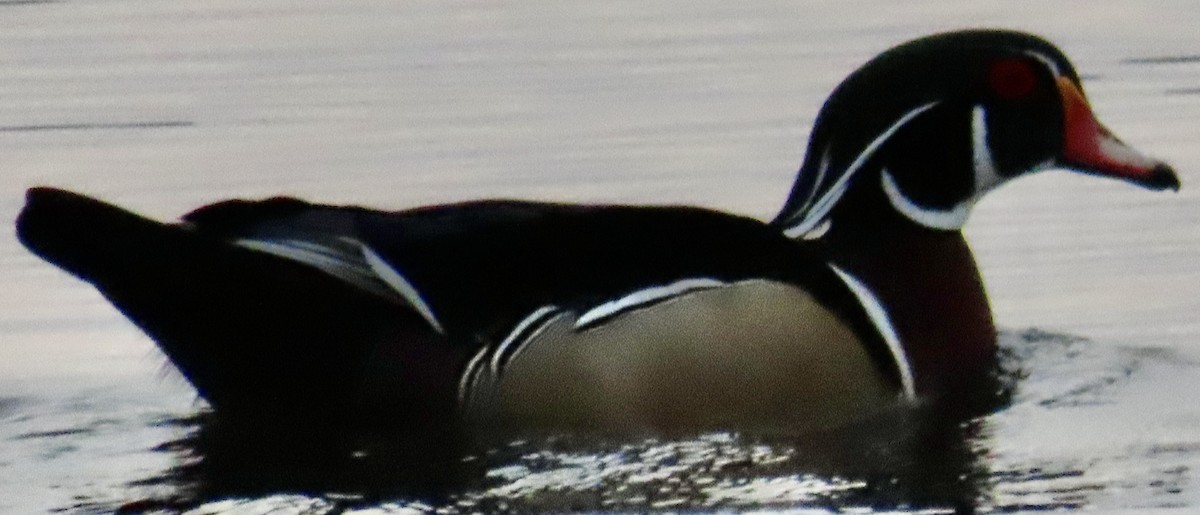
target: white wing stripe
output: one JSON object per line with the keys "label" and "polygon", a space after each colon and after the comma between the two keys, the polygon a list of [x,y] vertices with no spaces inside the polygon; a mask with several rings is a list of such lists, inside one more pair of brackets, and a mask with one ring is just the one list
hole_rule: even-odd
{"label": "white wing stripe", "polygon": [[825,176],[831,163],[830,153],[829,155],[830,147],[828,144],[824,149],[815,180],[813,182],[813,187],[806,196],[805,200],[801,205],[800,212],[806,212],[813,201],[818,191],[820,186],[825,179]]}
{"label": "white wing stripe", "polygon": [[722,281],[710,278],[688,278],[666,285],[651,287],[636,291],[614,300],[604,303],[589,310],[579,317],[573,326],[577,330],[585,329],[599,322],[613,317],[625,312],[634,310],[641,306],[656,303],[677,296],[694,291],[719,287],[728,284]]}
{"label": "white wing stripe", "polygon": [[366,245],[362,245],[362,252],[367,264],[379,277],[382,281],[398,293],[438,332],[444,334],[444,330],[429,306],[410,282]]}
{"label": "white wing stripe", "polygon": [[235,245],[251,250],[276,256],[314,267],[332,276],[350,283],[374,294],[390,297],[391,293],[372,271],[367,268],[359,255],[345,252],[333,247],[329,247],[310,241],[291,239],[273,240],[244,238],[233,241]]}
{"label": "white wing stripe", "polygon": [[335,268],[341,263],[331,249],[325,248],[313,243],[299,240],[271,240],[249,239],[238,239],[233,242],[237,245],[249,249],[289,259],[325,270]]}
{"label": "white wing stripe", "polygon": [[916,400],[914,372],[902,344],[884,307],[870,289],[856,278],[832,264],[828,265],[839,276],[861,303],[887,345],[897,366],[904,397],[909,400]]}
{"label": "white wing stripe", "polygon": [[1027,50],[1024,53],[1040,61],[1048,67],[1053,75],[1056,77],[1062,76],[1062,73],[1058,64],[1044,54],[1034,51]]}

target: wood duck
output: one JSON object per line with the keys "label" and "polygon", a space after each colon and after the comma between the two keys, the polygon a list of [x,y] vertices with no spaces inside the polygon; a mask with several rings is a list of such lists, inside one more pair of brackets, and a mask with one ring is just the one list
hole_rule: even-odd
{"label": "wood duck", "polygon": [[292,198],[226,201],[197,209],[175,224],[152,221],[106,203],[62,190],[34,187],[17,222],[19,239],[34,253],[91,283],[149,336],[218,413],[258,417],[397,421],[416,425],[468,420],[475,427],[627,429],[824,428],[914,400],[950,397],[993,364],[996,335],[984,289],[961,228],[977,199],[1010,178],[1053,167],[1118,178],[1152,189],[1179,189],[1175,172],[1118,140],[1093,116],[1074,68],[1057,48],[1037,37],[1017,32],[972,30],[934,35],[902,44],[869,61],[836,88],[816,120],[804,163],[782,212],[770,222],[694,207],[561,204],[500,200],[476,201],[391,212],[313,204]]}

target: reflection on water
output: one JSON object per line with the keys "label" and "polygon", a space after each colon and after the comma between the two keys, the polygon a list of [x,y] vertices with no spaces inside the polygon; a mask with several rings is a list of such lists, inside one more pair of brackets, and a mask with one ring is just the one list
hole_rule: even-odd
{"label": "reflection on water", "polygon": [[1030,331],[1020,336],[1028,343],[1011,348],[1023,371],[1012,406],[984,419],[985,427],[978,444],[988,453],[992,479],[989,490],[999,506],[1080,507],[1106,510],[1193,507],[1197,505],[1194,471],[1200,458],[1200,441],[1195,430],[1200,419],[1200,408],[1188,392],[1200,391],[1200,363],[1170,349],[1109,347],[1080,338]]}
{"label": "reflection on water", "polygon": [[[290,428],[228,426],[210,414],[177,418],[98,419],[82,413],[103,411],[103,406],[64,406],[61,429],[18,435],[18,439],[44,441],[35,460],[50,461],[75,447],[120,431],[152,431],[159,442],[136,456],[136,437],[117,442],[107,451],[91,450],[83,453],[108,465],[162,459],[158,467],[145,467],[135,481],[77,496],[73,509],[135,513],[163,511],[254,512],[438,513],[691,510],[811,508],[820,511],[899,511],[918,513],[1000,512],[1060,509],[1166,508],[1192,505],[1191,468],[1200,456],[1200,439],[1168,431],[1143,433],[1141,440],[1116,445],[1103,432],[1122,422],[1111,409],[1136,404],[1156,405],[1155,385],[1182,379],[1200,385],[1200,363],[1181,362],[1172,352],[1112,349],[1078,338],[1032,330],[1003,335],[1003,361],[998,379],[969,411],[899,410],[850,428],[824,433],[792,435],[705,434],[686,438],[603,438],[579,435],[559,435],[488,444],[467,444],[468,439],[448,435],[338,432],[319,435]],[[1197,423],[1200,410],[1172,410],[1175,419],[1147,405],[1155,423]],[[0,408],[19,413],[21,400],[5,399]]]}
{"label": "reflection on water", "polygon": [[214,440],[210,427],[200,424],[195,436],[172,447],[189,458],[189,463],[175,469],[167,482],[182,485],[177,503],[234,497],[256,499],[287,492],[320,492],[324,502],[350,507],[374,506],[383,501],[416,499],[423,504],[461,512],[614,510],[631,511],[673,508],[724,508],[742,506],[969,506],[977,496],[983,472],[977,468],[962,433],[973,431],[936,416],[904,417],[899,415],[849,434],[754,437],[712,433],[689,439],[609,439],[568,435],[520,440],[494,446],[453,451],[451,446],[414,435],[389,435],[350,447],[328,442],[279,442],[274,434],[257,439]]}
{"label": "reflection on water", "polygon": [[[636,439],[570,435],[524,439],[487,446],[455,446],[453,441],[428,435],[394,434],[302,440],[295,431],[261,433],[226,427],[208,417],[187,421],[190,436],[159,449],[175,456],[179,463],[166,474],[158,473],[138,485],[171,486],[170,496],[123,502],[124,509],[212,507],[205,501],[238,499],[245,505],[295,507],[299,502],[341,509],[417,504],[450,512],[642,510],[791,506],[938,508],[973,507],[985,475],[968,444],[978,425],[941,414],[898,412],[843,433],[759,436],[717,433],[678,439]],[[310,493],[304,500],[288,494]]]}

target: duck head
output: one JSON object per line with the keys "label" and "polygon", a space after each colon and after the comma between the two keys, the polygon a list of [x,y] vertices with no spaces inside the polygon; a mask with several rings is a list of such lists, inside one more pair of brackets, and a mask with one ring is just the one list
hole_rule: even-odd
{"label": "duck head", "polygon": [[958,232],[975,202],[987,192],[1012,178],[1044,169],[1063,168],[1090,174],[1122,179],[1150,189],[1179,189],[1179,181],[1171,167],[1126,145],[1097,120],[1085,96],[1078,74],[1064,55],[1051,44],[1035,36],[1018,32],[973,30],[939,34],[911,41],[882,53],[853,73],[836,88],[816,119],[804,163],[785,206],[773,223],[791,237],[815,238],[847,217],[901,214],[906,220],[928,229]]}

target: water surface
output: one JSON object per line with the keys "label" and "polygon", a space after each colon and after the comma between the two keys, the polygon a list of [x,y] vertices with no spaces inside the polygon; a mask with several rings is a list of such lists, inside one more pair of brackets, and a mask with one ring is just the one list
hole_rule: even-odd
{"label": "water surface", "polygon": [[141,335],[91,289],[29,256],[6,231],[0,249],[0,512],[185,509],[197,498],[207,511],[320,511],[340,506],[367,511],[609,510],[613,511],[750,509],[1008,511],[1045,508],[1190,512],[1199,504],[1200,408],[1193,396],[1200,388],[1200,205],[1194,185],[1200,165],[1200,64],[1194,27],[1200,6],[1191,0],[1056,2],[741,2],[395,2],[61,0],[0,2],[0,219],[14,219],[27,186],[46,184],[84,191],[165,219],[220,198],[292,194],[318,201],[395,208],[485,196],[571,201],[696,204],[767,218],[783,202],[813,117],[828,91],[855,66],[893,43],[938,30],[986,25],[1032,30],[1055,41],[1074,59],[1100,117],[1126,140],[1177,165],[1185,188],[1180,194],[1154,194],[1109,181],[1052,172],[1007,186],[981,203],[968,227],[1004,336],[1011,404],[991,414],[948,425],[935,416],[902,417],[846,435],[709,435],[666,440],[594,441],[565,435],[416,460],[397,441],[352,444],[375,452],[357,461],[322,455],[305,464],[274,461],[297,448],[255,450],[217,438],[194,395]]}

